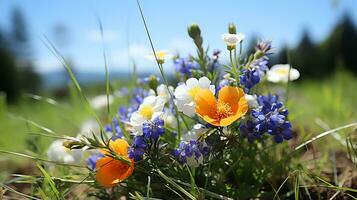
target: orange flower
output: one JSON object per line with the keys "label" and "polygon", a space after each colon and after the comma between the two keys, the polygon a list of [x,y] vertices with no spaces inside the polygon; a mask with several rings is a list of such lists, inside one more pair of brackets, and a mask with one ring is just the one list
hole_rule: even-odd
{"label": "orange flower", "polygon": [[134,159],[129,159],[128,154],[128,149],[129,145],[126,140],[121,139],[117,139],[114,141],[110,141],[109,145],[110,149],[120,156],[130,161],[130,165],[122,161],[113,158],[108,156],[108,152],[104,151],[103,153],[105,156],[97,161],[96,166],[97,172],[96,179],[102,186],[107,188],[112,187],[124,180],[128,178],[133,172],[134,168]]}
{"label": "orange flower", "polygon": [[237,87],[229,86],[224,86],[219,92],[218,96],[218,100],[216,100],[212,92],[208,89],[201,89],[197,94],[195,98],[196,107],[195,109],[197,114],[201,117],[207,122],[215,126],[227,126],[231,124],[246,114],[248,110],[248,105],[247,101],[244,96],[245,95],[242,89]]}

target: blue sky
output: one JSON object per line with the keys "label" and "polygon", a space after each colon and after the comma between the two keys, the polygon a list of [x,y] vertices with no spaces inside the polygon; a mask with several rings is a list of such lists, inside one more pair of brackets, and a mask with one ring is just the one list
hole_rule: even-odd
{"label": "blue sky", "polygon": [[[224,0],[220,1],[206,0],[182,0],[178,1],[158,0],[141,0],[142,5],[156,49],[167,49],[175,53],[179,51],[184,56],[195,51],[194,47],[186,32],[188,24],[198,23],[202,30],[205,45],[209,45],[211,49],[225,49],[224,44],[221,39],[221,34],[226,32],[228,22],[235,22],[239,31],[247,35],[246,45],[253,36],[273,40],[273,44],[277,49],[285,44],[292,46],[298,42],[304,29],[308,29],[313,39],[319,41],[325,38],[339,19],[348,11],[357,23],[357,0],[297,0],[293,1],[283,0],[251,0],[247,1],[239,0]],[[26,18],[30,31],[34,58],[38,71],[45,72],[61,69],[59,63],[41,41],[44,34],[55,42],[54,33],[54,27],[60,24],[67,28],[69,44],[65,45],[57,44],[61,52],[70,58],[77,70],[86,71],[103,71],[102,44],[96,19],[96,14],[101,18],[105,33],[105,42],[111,71],[129,70],[128,53],[135,60],[140,71],[156,71],[154,62],[146,59],[145,55],[150,54],[150,48],[135,0],[63,0],[59,1],[37,0],[30,1],[18,0],[0,0],[0,26],[4,31],[10,26],[9,17],[12,9],[17,6],[22,10]],[[166,67],[169,71],[173,68],[169,62]],[[227,52],[222,52],[224,57]]]}

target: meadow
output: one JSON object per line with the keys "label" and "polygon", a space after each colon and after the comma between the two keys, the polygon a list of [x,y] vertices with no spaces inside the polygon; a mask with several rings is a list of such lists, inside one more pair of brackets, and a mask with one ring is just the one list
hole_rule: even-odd
{"label": "meadow", "polygon": [[[356,104],[357,100],[357,94],[354,90],[357,86],[357,78],[346,71],[340,70],[324,80],[307,80],[290,83],[288,97],[289,95],[288,107],[291,114],[290,118],[293,123],[294,139],[284,146],[290,154],[288,170],[280,178],[289,175],[291,179],[283,182],[280,189],[277,184],[276,189],[285,190],[285,196],[289,194],[289,186],[284,189],[285,185],[294,185],[296,180],[295,174],[299,173],[299,186],[305,198],[308,193],[313,200],[317,197],[324,199],[327,194],[345,192],[353,194],[354,181],[356,177],[355,164],[356,153],[353,146],[345,144],[353,144],[356,139],[353,135],[354,131],[350,128],[334,132],[316,140],[298,152],[293,149],[298,145],[328,130],[356,122],[357,116]],[[94,120],[92,115],[86,110],[83,102],[75,91],[74,86],[69,86],[71,92],[69,97],[59,101],[42,96],[24,95],[19,103],[7,106],[3,101],[1,107],[0,124],[2,136],[0,140],[1,150],[22,153],[40,158],[46,159],[46,154],[49,144],[56,138],[48,137],[49,133],[55,136],[75,136],[80,130],[81,124],[89,119]],[[32,175],[39,174],[33,159],[15,155],[2,154],[0,161],[1,180],[6,181],[11,173],[20,173]],[[90,98],[100,94],[104,86],[97,85],[83,89]],[[114,111],[121,105],[127,102],[127,96],[117,99],[110,107]],[[322,184],[309,192],[304,187],[308,187],[312,183],[311,179],[316,179]],[[95,111],[103,121],[109,121],[104,109]],[[113,85],[131,85],[132,83],[121,83]],[[317,177],[311,178],[313,173]],[[21,191],[29,191],[22,188]],[[279,153],[275,155],[283,155]]]}

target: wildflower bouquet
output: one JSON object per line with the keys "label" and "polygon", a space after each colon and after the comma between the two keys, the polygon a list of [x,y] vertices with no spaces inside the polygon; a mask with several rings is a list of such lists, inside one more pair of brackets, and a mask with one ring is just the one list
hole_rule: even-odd
{"label": "wildflower bouquet", "polygon": [[[50,146],[47,152],[49,165],[38,166],[45,177],[40,190],[36,191],[40,196],[61,199],[66,198],[70,187],[81,185],[82,196],[104,199],[116,199],[123,197],[142,199],[151,197],[162,199],[230,199],[258,197],[270,199],[277,195],[277,190],[281,190],[280,185],[289,172],[289,147],[286,141],[294,138],[288,110],[284,103],[287,99],[283,90],[277,91],[282,95],[273,94],[269,82],[285,84],[298,78],[300,73],[289,65],[276,65],[269,68],[269,57],[272,53],[271,41],[259,41],[251,55],[243,53],[244,34],[238,33],[234,24],[229,24],[227,33],[223,34],[222,38],[228,49],[222,52],[215,49],[211,55],[208,48],[204,47],[200,27],[195,24],[188,27],[188,34],[196,46],[197,54],[186,57],[172,56],[166,51],[155,51],[152,43],[153,55],[148,57],[156,61],[161,77],[155,75],[137,80],[133,86],[111,95],[109,93],[109,82],[107,81],[107,94],[93,99],[92,108],[98,109],[107,106],[108,115],[102,118],[96,118],[83,124],[78,137],[67,137],[56,140]],[[165,76],[164,67],[171,59],[175,67],[175,76]],[[119,98],[123,103],[114,114],[110,111],[109,103]],[[77,89],[81,92],[80,87],[69,67],[63,62]],[[220,58],[222,54],[229,56],[229,64],[223,64]],[[56,192],[48,192],[43,186],[47,184]],[[54,178],[59,172],[68,178]],[[91,104],[83,94],[85,102]],[[46,169],[51,173],[52,178],[47,174]],[[54,54],[59,54],[54,47]]]}
{"label": "wildflower bouquet", "polygon": [[[161,77],[152,76],[138,80],[134,87],[130,88],[121,98],[127,99],[127,103],[121,106],[106,125],[102,125],[100,119],[98,126],[86,127],[90,131],[75,138],[57,141],[51,145],[48,152],[49,160],[73,164],[81,161],[84,157],[87,161],[88,175],[82,183],[86,183],[89,191],[86,195],[104,199],[116,199],[123,196],[140,199],[152,197],[166,199],[197,199],[216,198],[221,199],[257,197],[272,198],[279,185],[289,170],[286,141],[293,137],[292,126],[289,120],[289,113],[282,98],[268,90],[267,81],[287,83],[299,77],[299,72],[288,65],[277,65],[269,68],[269,56],[272,52],[271,41],[259,41],[252,55],[244,56],[242,48],[245,36],[237,32],[235,24],[229,24],[227,33],[223,34],[222,38],[228,49],[223,52],[216,50],[211,56],[203,45],[203,39],[198,25],[191,25],[187,31],[197,48],[197,55],[184,58],[170,55],[165,51],[154,52],[151,57],[157,62]],[[165,76],[164,66],[171,58],[174,63],[176,74],[175,78]],[[230,57],[228,65],[221,63],[220,55],[226,52]]]}

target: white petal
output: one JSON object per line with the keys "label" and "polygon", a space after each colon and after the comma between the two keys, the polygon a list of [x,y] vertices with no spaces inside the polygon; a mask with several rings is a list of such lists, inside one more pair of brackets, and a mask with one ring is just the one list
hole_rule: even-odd
{"label": "white petal", "polygon": [[175,90],[174,95],[176,99],[187,100],[189,100],[191,98],[188,93],[188,87],[185,85],[179,85]]}
{"label": "white petal", "polygon": [[149,97],[145,97],[142,104],[140,105],[147,105],[154,106],[156,102],[156,96],[147,96]]}
{"label": "white petal", "polygon": [[152,121],[158,117],[160,117],[165,113],[161,112],[157,112],[153,113],[151,120],[152,120]]}
{"label": "white petal", "polygon": [[296,80],[300,77],[300,74],[298,70],[294,68],[291,68],[290,73],[290,79],[291,81]]}
{"label": "white petal", "polygon": [[199,81],[195,78],[189,78],[186,82],[186,84],[189,89],[193,88],[197,86],[199,86]]}
{"label": "white petal", "polygon": [[199,80],[199,84],[201,88],[209,88],[210,86],[211,81],[206,77],[201,77]]}

